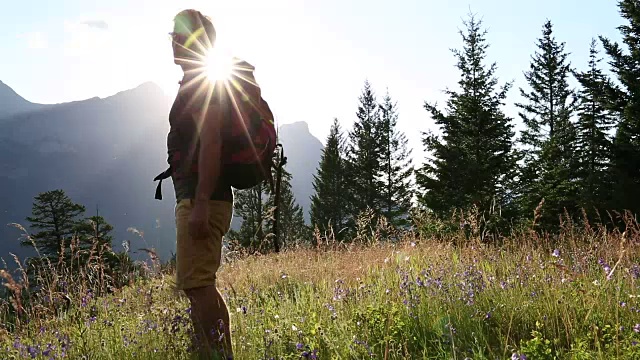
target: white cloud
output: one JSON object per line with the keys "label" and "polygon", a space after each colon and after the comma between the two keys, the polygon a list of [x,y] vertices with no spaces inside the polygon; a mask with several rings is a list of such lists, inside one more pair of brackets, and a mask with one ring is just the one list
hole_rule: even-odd
{"label": "white cloud", "polygon": [[65,35],[64,46],[65,53],[69,55],[80,55],[90,52],[94,54],[102,51],[108,47],[111,37],[109,32],[107,23],[95,22],[88,21],[78,22],[65,21],[63,26]]}
{"label": "white cloud", "polygon": [[87,25],[91,28],[102,30],[107,30],[109,29],[109,25],[106,21],[102,20],[90,20],[82,22],[83,25]]}
{"label": "white cloud", "polygon": [[31,49],[42,49],[47,48],[48,42],[45,34],[41,32],[31,32],[25,33],[18,35],[18,39],[23,39],[25,42],[27,47]]}

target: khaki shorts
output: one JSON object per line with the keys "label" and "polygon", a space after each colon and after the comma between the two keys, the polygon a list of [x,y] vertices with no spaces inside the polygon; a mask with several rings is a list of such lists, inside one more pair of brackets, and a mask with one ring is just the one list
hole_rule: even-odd
{"label": "khaki shorts", "polygon": [[177,234],[176,255],[176,285],[179,290],[215,285],[216,275],[221,263],[222,247],[223,236],[229,231],[233,212],[233,206],[230,202],[209,200],[209,225],[212,236],[208,239],[195,240],[190,237],[188,223],[194,200],[187,199],[180,201],[176,204],[175,211]]}

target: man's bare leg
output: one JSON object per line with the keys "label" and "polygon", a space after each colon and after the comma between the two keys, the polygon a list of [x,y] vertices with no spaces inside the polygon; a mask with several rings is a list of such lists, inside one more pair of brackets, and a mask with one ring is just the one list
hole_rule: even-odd
{"label": "man's bare leg", "polygon": [[201,343],[198,347],[201,354],[205,355],[207,359],[218,359],[212,356],[212,352],[222,356],[217,358],[226,360],[232,358],[232,347],[229,316],[228,309],[221,294],[215,286],[203,287],[185,290],[185,292],[191,303],[191,317],[195,333],[198,337]]}

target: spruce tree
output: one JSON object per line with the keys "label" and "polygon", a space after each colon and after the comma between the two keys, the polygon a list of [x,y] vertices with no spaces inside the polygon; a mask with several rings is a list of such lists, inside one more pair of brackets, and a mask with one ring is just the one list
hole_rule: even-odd
{"label": "spruce tree", "polygon": [[380,194],[382,198],[382,207],[381,212],[391,225],[397,228],[406,228],[409,224],[409,213],[412,207],[413,193],[413,186],[412,177],[414,168],[412,164],[411,151],[408,146],[408,141],[405,135],[397,129],[398,113],[396,104],[387,90],[382,102],[379,106],[381,136],[380,164],[382,185]]}
{"label": "spruce tree", "polygon": [[620,45],[604,37],[600,37],[605,51],[610,59],[609,63],[621,86],[616,86],[610,83],[606,87],[608,97],[607,102],[608,106],[619,118],[614,139],[612,159],[614,183],[614,206],[616,210],[628,210],[637,216],[640,212],[640,84],[639,80],[640,74],[640,2],[636,0],[619,0],[618,5],[622,17],[629,23],[618,27],[624,44],[628,48],[626,53]]}
{"label": "spruce tree", "polygon": [[349,134],[346,155],[347,161],[345,171],[348,177],[348,186],[349,220],[349,228],[353,229],[356,218],[365,211],[370,208],[376,217],[380,214],[381,204],[380,190],[382,186],[380,178],[380,138],[382,133],[379,116],[377,100],[369,82],[365,81],[364,87],[360,96],[358,110],[356,114],[357,118]]}
{"label": "spruce tree", "polygon": [[475,205],[486,216],[499,213],[495,210],[507,210],[509,205],[510,189],[509,181],[514,177],[515,157],[512,148],[513,127],[510,120],[501,109],[511,82],[497,89],[498,81],[495,75],[497,65],[494,63],[487,67],[484,63],[488,46],[485,37],[487,32],[481,29],[482,22],[470,14],[470,20],[463,22],[466,26],[466,33],[460,31],[463,41],[463,50],[453,50],[461,76],[459,83],[460,91],[447,90],[447,112],[443,113],[434,105],[425,102],[425,107],[442,131],[441,138],[431,133],[423,133],[423,143],[432,159],[427,161],[417,174],[418,185],[422,192],[420,200],[423,206],[442,217],[450,217],[453,210],[466,210]]}
{"label": "spruce tree", "polygon": [[346,226],[346,215],[347,210],[345,197],[346,189],[346,179],[345,174],[343,134],[338,119],[334,119],[327,139],[325,148],[323,149],[317,172],[314,176],[313,188],[315,192],[311,198],[310,218],[312,226],[317,227],[323,235],[328,231],[330,226],[338,241],[343,240],[343,230]]}
{"label": "spruce tree", "polygon": [[[53,258],[58,257],[63,248],[65,253],[69,253],[69,245],[73,236],[75,236],[83,214],[86,208],[83,205],[75,203],[67,196],[63,190],[58,189],[41,193],[36,196],[32,208],[32,215],[26,218],[31,228],[39,230],[31,236],[40,254],[46,257]],[[33,245],[29,239],[22,239],[21,244],[28,247]]]}
{"label": "spruce tree", "polygon": [[84,249],[88,249],[96,245],[96,251],[99,251],[101,247],[105,247],[109,251],[111,248],[113,237],[111,234],[114,229],[112,225],[107,222],[105,218],[97,212],[95,213],[97,214],[84,219],[76,226],[76,232],[80,240],[81,246]]}
{"label": "spruce tree", "polygon": [[[292,246],[311,242],[311,235],[310,230],[305,223],[303,209],[296,201],[292,190],[291,183],[292,175],[287,171],[285,166],[282,170],[282,175],[280,188],[279,211],[278,217],[279,241],[281,247]],[[269,193],[267,207],[271,209],[275,208],[275,193]],[[269,231],[273,230],[273,223],[275,214],[272,212],[267,222]],[[273,176],[276,180],[275,168]]]}
{"label": "spruce tree", "polygon": [[567,60],[568,54],[564,49],[564,43],[558,43],[553,35],[553,25],[547,20],[543,26],[542,36],[537,42],[538,51],[532,57],[530,68],[524,75],[531,90],[527,92],[521,88],[520,93],[527,103],[517,103],[516,106],[522,110],[519,114],[526,128],[522,132],[520,140],[525,147],[524,154],[524,163],[520,179],[521,208],[525,217],[530,217],[543,198],[545,202],[542,211],[542,223],[548,228],[554,225],[566,209],[571,214],[577,211],[577,189],[576,184],[578,163],[575,156],[576,131],[571,119],[576,109],[576,104],[573,90],[567,85],[571,71],[570,64]]}
{"label": "spruce tree", "polygon": [[589,214],[598,211],[607,210],[608,203],[611,195],[612,181],[610,170],[610,163],[612,142],[608,134],[612,127],[615,120],[610,112],[605,107],[606,101],[606,87],[609,81],[598,65],[601,60],[598,56],[595,38],[591,43],[588,70],[584,72],[576,72],[575,76],[581,86],[579,93],[579,105],[578,112],[579,116],[577,124],[578,139],[576,148],[580,166],[579,171],[580,205]]}
{"label": "spruce tree", "polygon": [[235,242],[241,247],[247,249],[251,252],[255,251],[264,247],[266,221],[268,213],[267,203],[267,193],[268,184],[262,183],[250,189],[236,191],[234,195],[234,216],[242,218],[242,222],[239,231],[230,230],[226,237],[231,241]]}

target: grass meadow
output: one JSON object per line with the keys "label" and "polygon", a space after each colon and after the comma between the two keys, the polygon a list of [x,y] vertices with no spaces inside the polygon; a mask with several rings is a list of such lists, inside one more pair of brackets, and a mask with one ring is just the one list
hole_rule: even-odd
{"label": "grass meadow", "polygon": [[[235,359],[632,359],[640,359],[640,292],[637,285],[640,275],[639,256],[640,226],[629,218],[623,231],[609,231],[583,224],[565,224],[560,235],[551,239],[528,230],[516,231],[496,245],[482,244],[472,232],[455,231],[442,235],[408,233],[391,243],[373,229],[350,244],[337,244],[319,236],[318,246],[292,246],[278,254],[228,256],[221,270],[219,283],[230,309]],[[0,305],[0,359],[189,359],[189,309],[187,299],[173,288],[173,270],[171,265],[150,264],[145,272],[132,276],[128,286],[107,292],[101,286],[98,256],[73,272],[50,263],[48,272],[30,280],[22,271],[0,273],[10,294]]]}

